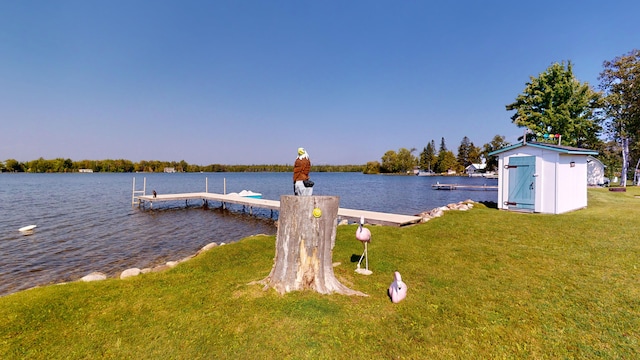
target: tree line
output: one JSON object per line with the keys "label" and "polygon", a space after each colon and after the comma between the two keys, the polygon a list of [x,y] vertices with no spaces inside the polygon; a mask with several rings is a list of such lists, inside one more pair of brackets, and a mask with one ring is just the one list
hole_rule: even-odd
{"label": "tree line", "polygon": [[[504,106],[507,111],[516,111],[511,117],[511,122],[523,129],[523,136],[517,140],[544,142],[599,151],[599,159],[605,164],[607,177],[620,176],[620,186],[626,186],[627,177],[632,177],[637,185],[640,181],[640,50],[635,50],[603,62],[603,69],[598,77],[600,91],[596,91],[591,85],[579,81],[574,75],[571,61],[554,63],[536,77],[531,76],[522,93],[516,96],[515,101]],[[465,135],[459,147],[457,155],[446,148],[444,137],[437,151],[432,139],[419,155],[414,155],[415,149],[402,148],[397,151],[389,150],[382,157],[381,162],[375,161],[366,164],[365,173],[404,173],[416,167],[441,173],[451,170],[458,172],[470,164],[486,160],[487,170],[493,170],[498,162],[487,153],[507,145],[502,136],[496,135],[491,142],[478,149]]]}
{"label": "tree line", "polygon": [[497,157],[487,155],[491,152],[508,145],[504,136],[495,135],[491,142],[478,147],[466,135],[462,139],[456,153],[448,149],[444,138],[441,138],[440,144],[437,148],[434,140],[429,141],[418,155],[414,155],[416,148],[409,149],[401,147],[398,151],[388,150],[382,157],[381,162],[375,161],[367,162],[364,172],[369,174],[386,173],[405,173],[412,174],[414,170],[426,171],[438,174],[449,173],[461,174],[470,164],[485,164],[483,171],[494,171],[497,166]]}
{"label": "tree line", "polygon": [[[504,106],[507,111],[514,111],[510,121],[524,130],[520,140],[548,142],[574,147],[588,148],[599,152],[599,158],[606,166],[606,174],[610,177],[620,175],[620,186],[626,186],[627,177],[632,176],[635,184],[640,182],[640,50],[634,49],[628,53],[603,62],[603,69],[599,76],[599,91],[575,78],[571,61],[554,63],[536,77],[531,76],[522,93],[517,95],[515,101]],[[507,145],[504,136],[496,135],[490,143],[477,147],[465,135],[455,154],[448,149],[443,137],[437,149],[434,140],[427,143],[420,154],[414,155],[416,148],[387,151],[379,161],[369,162],[365,165],[351,165],[337,166],[329,165],[313,166],[312,171],[361,171],[367,173],[407,173],[416,168],[442,173],[450,170],[459,173],[470,164],[486,162],[486,170],[494,170],[498,159],[487,155],[491,152]],[[12,172],[73,172],[79,169],[89,169],[95,172],[161,172],[167,166],[182,172],[199,172],[292,171],[292,165],[227,165],[215,164],[203,166],[189,164],[185,162],[145,161],[134,163],[128,160],[89,160],[75,161],[59,158],[48,160],[41,158],[24,163],[11,159],[0,163],[0,170]]]}
{"label": "tree line", "polygon": [[[45,159],[41,158],[25,162],[20,162],[14,159],[8,159],[0,163],[0,171],[5,172],[57,173],[68,173],[79,172],[82,168],[94,172],[126,173],[143,172],[164,172],[167,167],[179,172],[293,172],[293,165],[281,165],[277,164],[267,165],[226,165],[220,164],[200,165],[190,164],[183,160],[179,161],[160,161],[156,160],[135,162],[124,159],[89,160],[75,161],[63,158]],[[365,167],[361,165],[312,165],[312,172],[362,172]]]}

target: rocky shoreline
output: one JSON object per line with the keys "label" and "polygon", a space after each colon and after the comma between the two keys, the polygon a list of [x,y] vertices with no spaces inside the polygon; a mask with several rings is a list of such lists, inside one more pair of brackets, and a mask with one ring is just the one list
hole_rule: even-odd
{"label": "rocky shoreline", "polygon": [[[177,261],[170,261],[154,267],[141,269],[139,268],[130,268],[123,271],[119,274],[119,279],[125,279],[147,273],[164,271],[172,268],[183,262],[187,261],[212,248],[225,245],[225,243],[209,243],[203,247],[194,254]],[[93,272],[81,278],[80,281],[88,282],[95,281],[106,280],[108,277],[104,272]]]}
{"label": "rocky shoreline", "polygon": [[[203,247],[194,254],[176,261],[170,261],[154,267],[139,269],[141,268],[130,268],[121,272],[118,277],[120,279],[124,279],[137,276],[141,274],[164,271],[172,268],[183,262],[187,261],[207,251],[216,247],[225,245],[225,243],[210,243]],[[472,209],[475,203],[473,200],[467,200],[456,203],[453,203],[417,214],[423,220],[419,223],[424,223],[434,218],[442,217],[447,211],[457,210],[460,211],[466,211]],[[109,277],[105,273],[96,271],[89,274],[78,280],[80,281],[87,282],[105,280]],[[339,225],[347,225],[349,224],[348,220],[344,220],[339,223]]]}

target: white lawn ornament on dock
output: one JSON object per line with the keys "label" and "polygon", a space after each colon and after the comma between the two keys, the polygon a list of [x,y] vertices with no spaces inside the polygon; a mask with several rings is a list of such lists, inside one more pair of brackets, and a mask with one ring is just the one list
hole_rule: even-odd
{"label": "white lawn ornament on dock", "polygon": [[[373,273],[368,268],[368,249],[367,245],[371,240],[371,234],[370,230],[364,227],[364,217],[361,215],[360,224],[356,232],[356,239],[364,244],[364,251],[357,265],[357,269],[355,271],[360,274],[366,275],[370,275]],[[365,269],[361,269],[360,267],[363,257],[365,258]]]}
{"label": "white lawn ornament on dock", "polygon": [[34,230],[37,226],[35,225],[27,225],[29,226],[25,226],[17,230],[21,233],[26,236],[26,235],[30,235],[33,234]]}
{"label": "white lawn ornament on dock", "polygon": [[393,303],[397,303],[401,301],[406,297],[407,291],[407,286],[402,280],[401,275],[397,270],[394,274],[394,280],[391,284],[388,290],[388,294],[391,299]]}

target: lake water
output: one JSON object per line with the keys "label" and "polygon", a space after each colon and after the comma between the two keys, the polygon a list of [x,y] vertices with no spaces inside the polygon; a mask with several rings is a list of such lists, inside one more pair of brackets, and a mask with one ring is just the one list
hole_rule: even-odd
{"label": "lake water", "polygon": [[[131,205],[134,176],[137,190],[141,190],[146,177],[146,194],[155,189],[158,193],[204,192],[224,193],[237,192],[248,190],[261,193],[265,199],[280,200],[280,196],[294,193],[291,173],[181,173],[113,174],[109,173],[69,174],[4,174],[0,178],[0,296],[36,286],[75,280],[94,271],[100,271],[112,277],[131,267],[146,268],[187,257],[210,242],[229,243],[254,234],[277,234],[271,211],[254,209],[253,216],[243,213],[242,206],[230,205],[225,212],[214,202],[206,210],[196,204],[186,208],[184,202],[157,203],[152,210],[142,210]],[[454,202],[470,199],[477,201],[497,201],[497,191],[433,191],[430,186],[436,182],[481,185],[496,185],[498,180],[463,177],[437,177],[364,175],[359,173],[311,173],[315,184],[314,195],[339,195],[341,207],[412,215]],[[38,225],[35,232],[28,236],[22,235],[17,229],[30,224]]]}

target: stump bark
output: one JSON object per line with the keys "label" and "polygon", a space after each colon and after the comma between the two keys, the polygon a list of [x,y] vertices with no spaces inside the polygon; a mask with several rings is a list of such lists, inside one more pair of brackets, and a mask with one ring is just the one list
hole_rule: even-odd
{"label": "stump bark", "polygon": [[308,289],[324,294],[334,293],[366,296],[366,294],[351,289],[340,283],[335,277],[333,269],[332,252],[335,243],[337,224],[337,216],[339,205],[339,196],[298,196],[286,195],[281,197],[276,244],[276,250],[273,267],[269,276],[262,281],[266,288],[272,287],[281,294],[293,291]]}

